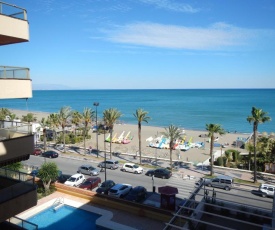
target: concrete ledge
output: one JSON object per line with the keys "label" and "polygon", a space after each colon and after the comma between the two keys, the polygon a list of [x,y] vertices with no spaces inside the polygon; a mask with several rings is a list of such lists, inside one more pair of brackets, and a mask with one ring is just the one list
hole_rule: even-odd
{"label": "concrete ledge", "polygon": [[102,205],[110,208],[117,209],[124,211],[129,212],[135,215],[145,217],[156,220],[164,222],[168,222],[172,217],[173,215],[171,211],[166,210],[146,205],[133,202],[131,202],[118,198],[110,197],[108,196],[95,193],[95,192],[82,189],[75,187],[71,187],[63,184],[57,183],[55,183],[55,188],[56,186],[57,191],[75,196],[89,200],[90,202],[98,205]]}

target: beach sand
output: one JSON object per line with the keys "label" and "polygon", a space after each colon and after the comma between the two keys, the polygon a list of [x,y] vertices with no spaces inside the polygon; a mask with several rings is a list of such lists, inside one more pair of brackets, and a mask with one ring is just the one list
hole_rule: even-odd
{"label": "beach sand", "polygon": [[[189,141],[191,137],[193,142],[205,142],[205,147],[200,149],[196,148],[191,148],[187,151],[173,150],[173,160],[187,161],[195,163],[201,163],[209,159],[210,153],[210,145],[207,138],[198,137],[201,134],[207,134],[207,130],[196,131],[198,130],[185,130],[185,134],[182,135],[186,137],[185,141]],[[142,123],[141,132],[142,155],[163,158],[169,158],[170,150],[168,149],[159,149],[153,148],[148,146],[150,142],[146,142],[146,139],[150,137],[154,138],[158,136],[161,136],[161,132],[165,132],[165,128],[159,127],[155,127]],[[128,132],[132,132],[128,135],[134,137],[129,144],[124,144],[112,143],[112,152],[118,152],[134,154],[138,151],[138,125],[126,124],[114,124],[113,136],[119,137],[123,130],[125,136]],[[222,144],[229,143],[229,147],[223,148],[219,147],[215,147],[214,151],[222,153],[229,148],[238,150],[243,153],[247,153],[248,152],[244,149],[237,148],[230,145],[240,137],[243,138],[247,138],[251,134],[231,133],[227,133],[221,136],[217,135],[220,139],[216,142]],[[39,122],[43,118],[47,118],[49,114],[45,112],[27,111],[10,109],[11,112],[15,114],[20,118],[28,113],[33,113]],[[90,132],[92,138],[86,141],[86,147],[91,146],[95,150],[97,145],[96,138],[96,133]],[[102,134],[98,136],[98,146],[99,150],[104,150],[104,135]],[[107,151],[110,144],[105,142]],[[79,144],[80,147],[84,145],[83,144]],[[108,135],[106,133],[105,139]]]}

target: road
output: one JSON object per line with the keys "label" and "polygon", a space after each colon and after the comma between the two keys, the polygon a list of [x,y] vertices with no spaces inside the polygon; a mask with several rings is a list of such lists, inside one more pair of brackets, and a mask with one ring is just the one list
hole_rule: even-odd
{"label": "road", "polygon": [[[195,183],[198,179],[184,179],[179,176],[175,174],[169,179],[154,178],[154,180],[150,177],[144,175],[146,174],[135,174],[126,172],[122,172],[119,167],[118,169],[114,170],[107,169],[106,174],[108,179],[115,181],[115,183],[123,183],[130,184],[134,187],[140,185],[144,186],[148,191],[152,191],[153,184],[156,188],[156,192],[158,187],[167,186],[177,187],[179,194],[177,194],[177,198],[188,198],[193,191],[195,187]],[[270,210],[272,209],[272,198],[264,198],[258,195],[254,194],[252,189],[247,190],[237,186],[229,191],[227,191],[220,189],[215,189],[216,193],[216,199],[220,200],[224,202],[228,201],[238,203],[242,205],[248,205]],[[59,169],[65,174],[69,174],[71,175],[76,173],[79,166],[83,164],[90,164],[97,168],[98,162],[91,162],[86,160],[71,158],[60,157],[53,159],[46,159],[46,161],[52,161],[57,164]],[[29,160],[23,163],[39,167],[44,161],[44,157],[34,156],[31,155]],[[204,191],[203,187],[196,197],[196,200],[199,200],[203,197]],[[209,190],[209,196],[212,196],[213,188],[209,187],[205,188]],[[100,171],[101,180],[104,181],[105,173]],[[89,177],[87,174],[85,177]]]}
{"label": "road", "polygon": [[[151,177],[145,176],[145,174],[135,174],[126,172],[122,172],[119,167],[118,169],[114,170],[107,169],[106,173],[107,179],[113,180],[116,183],[123,183],[130,184],[134,187],[140,185],[144,186],[148,191],[152,191],[153,181],[155,186],[158,187],[165,186],[168,180],[166,179],[154,178],[154,182]],[[49,162],[51,161],[56,163],[59,169],[64,174],[69,174],[71,175],[76,173],[79,166],[83,164],[89,164],[97,168],[97,162],[88,162],[84,160],[69,158],[58,157],[53,159],[46,158],[46,161]],[[33,156],[31,155],[29,160],[24,162],[24,164],[31,165],[38,167],[44,163],[44,158],[39,156]],[[105,172],[100,172],[99,177],[104,181],[105,176]],[[85,175],[86,179],[90,175]]]}

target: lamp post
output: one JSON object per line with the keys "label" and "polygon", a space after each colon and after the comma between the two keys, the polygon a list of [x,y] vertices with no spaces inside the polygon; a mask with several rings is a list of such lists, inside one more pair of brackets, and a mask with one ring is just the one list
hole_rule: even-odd
{"label": "lamp post", "polygon": [[152,190],[154,194],[155,192],[154,179],[154,175],[152,175]]}
{"label": "lamp post", "polygon": [[97,158],[98,156],[98,131],[97,116],[97,108],[99,105],[99,103],[98,102],[94,102],[93,104],[96,108],[96,135],[97,149]]}
{"label": "lamp post", "polygon": [[106,127],[104,124],[104,168],[105,166],[104,170],[105,176],[105,182],[107,179],[106,170],[107,172],[106,168],[107,170],[106,165],[106,146],[105,133],[106,129],[105,131]]}

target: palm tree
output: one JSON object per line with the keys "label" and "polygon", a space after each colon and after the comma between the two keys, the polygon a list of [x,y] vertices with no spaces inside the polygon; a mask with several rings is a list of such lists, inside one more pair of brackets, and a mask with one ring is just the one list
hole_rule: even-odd
{"label": "palm tree", "polygon": [[210,176],[214,175],[213,174],[213,156],[214,142],[215,136],[214,136],[217,132],[219,135],[223,135],[225,132],[225,130],[218,124],[206,124],[206,129],[208,132],[208,137],[210,137],[210,153],[211,163],[211,167]]}
{"label": "palm tree", "polygon": [[12,113],[8,116],[10,116],[10,121],[12,121],[12,126],[14,126],[14,120],[16,119],[17,115]]}
{"label": "palm tree", "polygon": [[175,140],[180,138],[181,136],[181,130],[177,127],[173,125],[171,125],[167,128],[165,128],[165,132],[161,132],[164,136],[165,138],[169,139],[169,143],[170,157],[170,165],[172,171],[172,154],[174,143]]}
{"label": "palm tree", "polygon": [[65,149],[65,128],[68,123],[68,119],[70,118],[72,113],[71,108],[72,107],[67,106],[63,106],[60,110],[58,114],[58,120],[59,124],[62,128],[63,136],[63,143],[64,147],[63,151],[64,153],[66,152]]}
{"label": "palm tree", "polygon": [[148,112],[143,110],[144,109],[137,109],[135,113],[133,114],[136,119],[137,119],[138,123],[138,131],[139,145],[139,149],[140,163],[141,165],[141,123],[144,122],[148,123],[148,120],[151,119],[151,118],[147,116]]}
{"label": "palm tree", "polygon": [[261,109],[255,108],[257,107],[252,107],[251,116],[249,116],[248,115],[247,120],[250,124],[253,123],[253,135],[254,159],[254,183],[256,183],[257,179],[257,170],[256,153],[256,145],[258,126],[259,124],[267,122],[271,120],[272,119],[268,116],[266,116],[267,114],[267,112],[265,112]]}
{"label": "palm tree", "polygon": [[54,114],[50,114],[47,119],[47,124],[53,129],[54,133],[54,140],[56,143],[56,130],[59,126],[60,125],[59,122],[59,118],[57,113],[52,113]]}
{"label": "palm tree", "polygon": [[34,115],[33,113],[27,113],[27,115],[23,115],[22,117],[22,121],[24,121],[30,123],[37,120],[37,119]]}
{"label": "palm tree", "polygon": [[40,129],[41,128],[43,129],[43,136],[44,148],[44,152],[46,151],[47,147],[46,142],[47,144],[47,126],[48,128],[47,124],[48,126],[46,119],[44,118],[43,117],[40,123],[40,125],[41,127],[38,127],[39,131]]}
{"label": "palm tree", "polygon": [[7,115],[8,117],[11,113],[10,110],[9,110],[6,108],[1,108],[0,111],[0,120],[5,120]]}
{"label": "palm tree", "polygon": [[114,108],[110,108],[103,111],[103,118],[105,125],[109,128],[110,132],[110,159],[112,159],[112,153],[111,149],[112,145],[112,138],[113,128],[116,121],[122,116],[121,112]]}
{"label": "palm tree", "polygon": [[76,137],[76,132],[77,128],[79,125],[82,119],[82,114],[77,111],[73,111],[72,114],[72,118],[71,122],[76,126],[75,131],[75,135]]}
{"label": "palm tree", "polygon": [[84,149],[86,155],[86,136],[88,132],[88,126],[92,121],[95,115],[95,111],[91,111],[93,110],[89,108],[84,108],[82,116],[82,118],[84,122],[84,130],[83,135],[84,145]]}
{"label": "palm tree", "polygon": [[250,143],[247,143],[245,146],[246,150],[249,152],[248,163],[249,161],[248,169],[250,172],[251,164],[251,154],[254,150],[254,146]]}

